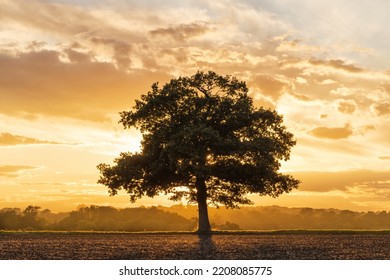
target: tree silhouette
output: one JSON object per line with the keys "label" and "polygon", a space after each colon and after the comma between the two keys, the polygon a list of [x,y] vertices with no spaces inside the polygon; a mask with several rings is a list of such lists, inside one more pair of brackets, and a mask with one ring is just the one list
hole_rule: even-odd
{"label": "tree silhouette", "polygon": [[246,84],[230,76],[222,76],[212,72],[199,72],[192,76],[173,79],[161,88],[155,82],[148,93],[141,96],[131,111],[120,112],[121,122],[125,128],[139,128],[143,136],[141,153],[121,153],[112,166],[105,164],[98,165],[101,175],[98,182],[107,186],[111,195],[116,195],[119,190],[126,189],[132,203],[143,196],[153,197],[161,193],[172,194],[171,199],[177,201],[184,198],[191,203],[198,203],[198,232],[206,233],[211,231],[207,208],[208,204],[223,205],[233,208],[241,204],[251,204],[246,194],[270,195],[274,197],[297,187],[299,182],[290,176],[279,174],[280,160],[289,160],[290,148],[296,144],[292,136],[282,124],[282,117],[274,111],[254,107],[252,98],[248,96]]}

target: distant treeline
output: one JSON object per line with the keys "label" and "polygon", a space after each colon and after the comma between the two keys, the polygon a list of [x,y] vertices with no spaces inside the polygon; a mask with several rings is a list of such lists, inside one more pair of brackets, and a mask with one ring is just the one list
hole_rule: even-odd
{"label": "distant treeline", "polygon": [[29,206],[23,211],[18,208],[7,208],[0,210],[0,229],[16,230],[20,229],[29,230],[85,230],[108,231],[189,231],[194,229],[195,225],[195,220],[187,219],[175,213],[167,212],[156,207],[145,208],[145,207],[118,209],[112,207],[91,205],[87,207],[79,207],[78,210],[67,213],[53,213],[48,209],[41,211],[39,206]]}
{"label": "distant treeline", "polygon": [[[239,209],[213,208],[209,208],[210,219],[214,227],[225,227],[230,228],[231,226],[238,227],[242,230],[273,230],[296,229],[390,229],[390,212],[383,211],[379,212],[357,212],[348,210],[330,209],[296,208],[291,208],[276,206],[254,206],[250,207],[243,207]],[[175,205],[171,207],[158,207],[168,212],[178,213],[187,218],[196,217],[196,206]]]}
{"label": "distant treeline", "polygon": [[[43,210],[37,206],[29,206],[23,210],[16,208],[5,208],[0,211],[0,230],[79,230],[114,231],[191,231],[195,229],[197,222],[197,210],[196,206],[177,205],[169,207],[158,206],[118,209],[107,206],[81,206],[77,210],[65,213],[53,213],[48,209]],[[273,207],[244,207],[240,209],[209,208],[210,218],[213,229],[226,230],[271,230],[294,229],[390,229],[390,212],[355,212],[347,210],[300,208]]]}

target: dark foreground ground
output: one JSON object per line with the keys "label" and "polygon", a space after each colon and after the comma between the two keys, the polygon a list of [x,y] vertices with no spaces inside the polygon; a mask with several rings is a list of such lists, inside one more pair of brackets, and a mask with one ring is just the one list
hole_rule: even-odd
{"label": "dark foreground ground", "polygon": [[7,260],[21,259],[40,260],[49,259],[74,260],[97,259],[202,259],[249,259],[290,260],[294,259],[303,260],[326,259],[369,259],[373,260],[384,259],[390,259],[390,234],[386,232],[316,232],[244,233],[217,234],[210,236],[192,234],[173,233],[163,234],[95,233],[65,233],[43,232],[1,232],[0,237],[0,259]]}

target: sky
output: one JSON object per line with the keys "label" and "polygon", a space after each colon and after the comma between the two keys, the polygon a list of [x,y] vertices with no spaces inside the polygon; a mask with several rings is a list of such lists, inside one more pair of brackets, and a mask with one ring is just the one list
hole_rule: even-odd
{"label": "sky", "polygon": [[[390,211],[390,35],[389,0],[332,0],[326,1],[304,0],[225,0],[203,1],[92,0],[88,1],[62,0],[0,0],[0,208],[38,205],[56,212],[74,210],[80,205],[111,205],[117,207],[132,207],[125,192],[110,198],[107,187],[97,184],[99,173],[96,167],[99,163],[111,163],[120,152],[139,150],[142,135],[134,129],[125,130],[120,126],[118,112],[131,109],[135,100],[148,91],[154,81],[163,84],[173,78],[211,70],[223,75],[232,75],[246,82],[255,105],[276,110],[284,116],[284,125],[294,134],[297,144],[292,150],[290,160],[282,163],[281,171],[292,174],[302,182],[298,189],[277,198],[252,196],[255,205],[277,205],[291,207],[335,208],[359,211]],[[170,205],[169,201],[161,197],[140,199],[136,205]]]}

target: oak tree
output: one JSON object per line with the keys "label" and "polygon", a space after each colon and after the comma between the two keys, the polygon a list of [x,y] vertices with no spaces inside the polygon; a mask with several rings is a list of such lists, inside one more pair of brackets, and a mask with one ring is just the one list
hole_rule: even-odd
{"label": "oak tree", "polygon": [[255,107],[252,99],[248,94],[248,89],[245,83],[231,76],[222,76],[212,72],[199,72],[192,76],[173,79],[160,88],[158,83],[153,84],[150,91],[138,100],[132,110],[121,112],[120,122],[126,128],[136,127],[142,133],[141,152],[125,152],[115,159],[113,165],[103,164],[98,165],[101,175],[98,182],[107,186],[111,195],[116,195],[121,188],[129,193],[132,203],[144,196],[153,197],[160,194],[171,194],[170,200],[178,201],[185,199],[190,203],[198,203],[198,233],[207,233],[211,231],[207,207],[211,205],[219,206],[223,205],[232,208],[252,203],[247,194],[269,195],[274,197],[298,187],[299,181],[290,176],[279,173],[280,161],[289,159],[291,149],[296,143],[292,135],[283,124],[283,118],[276,111]]}

